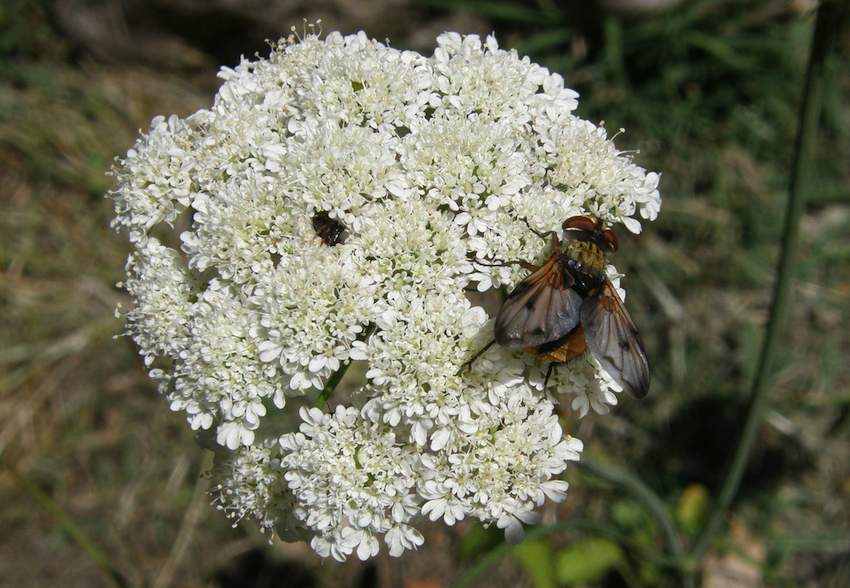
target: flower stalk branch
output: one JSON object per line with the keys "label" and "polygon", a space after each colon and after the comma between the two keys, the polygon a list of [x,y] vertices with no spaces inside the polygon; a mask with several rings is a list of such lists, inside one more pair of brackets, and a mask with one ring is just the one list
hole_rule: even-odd
{"label": "flower stalk branch", "polygon": [[318,408],[324,408],[328,400],[345,375],[351,365],[352,361],[347,361],[341,365],[339,369],[331,375],[326,384],[313,404],[313,407]]}
{"label": "flower stalk branch", "polygon": [[[326,384],[314,402],[312,407],[322,409],[326,406],[328,399],[332,396],[340,382],[341,382],[351,365],[352,361],[347,361],[340,366],[338,370],[331,375]],[[369,337],[376,331],[376,324],[369,324],[359,338],[362,341],[368,341]]]}

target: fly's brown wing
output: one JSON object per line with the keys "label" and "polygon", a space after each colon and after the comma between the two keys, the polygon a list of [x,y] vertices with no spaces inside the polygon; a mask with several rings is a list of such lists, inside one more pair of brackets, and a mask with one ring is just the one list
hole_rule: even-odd
{"label": "fly's brown wing", "polygon": [[581,321],[584,328],[587,345],[593,355],[607,372],[626,390],[639,399],[647,395],[650,379],[648,360],[638,331],[610,280],[606,278],[598,292],[585,298],[581,308]]}
{"label": "fly's brown wing", "polygon": [[573,283],[572,275],[562,272],[558,263],[558,254],[554,254],[546,263],[517,285],[504,302],[497,315],[495,326],[495,339],[501,345],[508,347],[520,347],[537,346],[560,338],[572,331],[579,322],[582,299],[571,287]]}

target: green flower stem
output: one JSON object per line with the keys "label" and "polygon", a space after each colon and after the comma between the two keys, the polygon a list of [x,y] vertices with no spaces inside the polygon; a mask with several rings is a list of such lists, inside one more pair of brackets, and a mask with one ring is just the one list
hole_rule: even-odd
{"label": "green flower stem", "polygon": [[661,498],[639,478],[626,470],[609,464],[604,464],[583,458],[578,464],[581,469],[596,477],[621,487],[631,494],[634,498],[644,505],[647,510],[658,522],[663,532],[671,554],[680,564],[684,562],[685,553],[681,539],[674,521],[667,507]]}
{"label": "green flower stem", "polygon": [[123,588],[129,586],[128,580],[114,565],[109,557],[93,539],[80,527],[66,511],[35,483],[20,474],[13,465],[9,463],[0,454],[0,463],[15,482],[51,516],[56,524],[66,532],[116,586]]}
{"label": "green flower stem", "polygon": [[[340,367],[329,379],[319,395],[313,403],[313,407],[323,409],[339,384],[352,363],[352,359],[340,366]],[[359,339],[365,341],[376,331],[376,325],[370,324],[362,333]]]}
{"label": "green flower stem", "polygon": [[349,360],[341,365],[339,369],[331,375],[325,386],[313,404],[313,407],[322,409],[324,408],[328,400],[335,390],[349,368],[352,362]]}
{"label": "green flower stem", "polygon": [[813,147],[821,108],[823,89],[827,81],[824,70],[826,58],[848,13],[847,0],[823,0],[819,8],[803,93],[791,172],[781,245],[768,323],[750,393],[748,409],[741,436],[730,466],[706,524],[695,543],[691,555],[692,560],[700,561],[717,533],[739,488],[763,414],[766,398],[766,384],[769,377],[781,327],[787,307],[788,292],[793,272],[798,242],[799,225],[805,198],[805,189],[809,182]]}

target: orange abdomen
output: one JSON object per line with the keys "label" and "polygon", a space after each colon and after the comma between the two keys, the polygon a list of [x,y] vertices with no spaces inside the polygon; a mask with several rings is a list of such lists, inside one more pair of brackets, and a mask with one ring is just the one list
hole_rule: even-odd
{"label": "orange abdomen", "polygon": [[583,354],[587,348],[583,327],[580,323],[575,329],[560,339],[535,347],[527,347],[526,351],[544,361],[562,363],[566,363]]}

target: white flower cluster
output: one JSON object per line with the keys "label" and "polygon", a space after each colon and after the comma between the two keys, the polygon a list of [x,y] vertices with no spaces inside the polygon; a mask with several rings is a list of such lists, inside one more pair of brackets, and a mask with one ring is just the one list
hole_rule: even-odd
{"label": "white flower cluster", "polygon": [[[394,557],[423,543],[415,524],[426,517],[451,525],[465,517],[496,525],[517,539],[545,499],[563,500],[568,484],[556,478],[580,455],[582,444],[562,431],[553,403],[560,393],[571,397],[573,410],[605,412],[617,400],[618,387],[588,355],[559,367],[543,390],[543,367],[525,352],[494,347],[465,371],[459,368],[492,337],[492,321],[468,293],[517,284],[523,270],[479,265],[476,260],[540,260],[550,246],[528,229],[557,230],[565,217],[587,212],[636,232],[659,211],[658,174],[646,172],[615,147],[603,128],[576,117],[577,96],[558,75],[498,47],[494,38],[441,34],[432,58],[386,46],[360,35],[331,34],[278,43],[269,57],[221,70],[224,81],[212,107],[182,119],[156,117],[148,131],[115,167],[114,223],[132,242],[125,284],[134,305],[124,313],[128,329],[172,409],[184,412],[193,430],[209,430],[222,447],[216,503],[231,516],[253,518],[285,539],[306,539],[321,556],[370,558],[384,542]],[[363,363],[365,379],[350,397],[331,397],[332,413],[311,406],[330,379],[353,362]],[[331,223],[336,232],[324,235],[320,223]]]}

